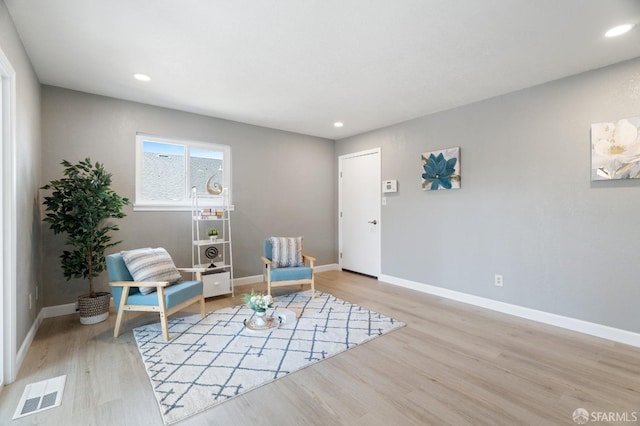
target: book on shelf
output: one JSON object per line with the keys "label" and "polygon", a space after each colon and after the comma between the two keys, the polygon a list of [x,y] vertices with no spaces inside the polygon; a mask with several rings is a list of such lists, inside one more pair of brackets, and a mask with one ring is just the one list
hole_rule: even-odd
{"label": "book on shelf", "polygon": [[223,215],[209,214],[201,214],[194,216],[194,219],[205,220],[222,219],[224,218]]}

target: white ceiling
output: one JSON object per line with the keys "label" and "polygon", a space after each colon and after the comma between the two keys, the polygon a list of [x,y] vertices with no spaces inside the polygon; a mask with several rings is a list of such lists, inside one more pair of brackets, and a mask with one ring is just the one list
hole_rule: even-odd
{"label": "white ceiling", "polygon": [[[618,39],[605,39],[602,34],[612,26],[629,22],[640,24],[640,0],[96,0],[5,0],[40,81],[45,84],[311,135],[337,139],[640,56],[640,25]],[[153,81],[144,84],[131,78],[134,73],[147,73]],[[333,128],[335,120],[346,123],[342,129]]]}

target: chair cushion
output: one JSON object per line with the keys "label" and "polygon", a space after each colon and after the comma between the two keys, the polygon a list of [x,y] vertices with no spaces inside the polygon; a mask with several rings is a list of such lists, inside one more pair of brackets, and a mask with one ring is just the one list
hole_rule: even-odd
{"label": "chair cushion", "polygon": [[291,267],[287,268],[282,268],[276,269],[271,271],[271,282],[280,281],[300,280],[307,279],[312,279],[312,272],[311,268],[307,267]]}
{"label": "chair cushion", "polygon": [[270,237],[269,241],[271,244],[272,257],[271,258],[272,263],[271,267],[274,268],[291,267],[304,266],[302,254],[302,237]]}
{"label": "chair cushion", "polygon": [[[185,281],[172,286],[165,288],[165,304],[168,310],[169,309],[187,300],[202,294],[203,292],[203,285],[202,281]],[[157,295],[145,296],[139,293],[128,296],[127,304],[130,305],[158,306],[158,300]]]}
{"label": "chair cushion", "polygon": [[[134,280],[139,282],[144,281],[166,281],[173,284],[181,280],[181,275],[167,251],[163,248],[144,248],[120,252],[129,271]],[[139,287],[139,291],[145,295],[156,291],[156,288],[144,287]]]}

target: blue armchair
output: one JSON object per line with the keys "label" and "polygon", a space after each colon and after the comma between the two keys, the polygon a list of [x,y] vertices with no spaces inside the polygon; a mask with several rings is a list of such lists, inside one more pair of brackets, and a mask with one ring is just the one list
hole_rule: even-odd
{"label": "blue armchair", "polygon": [[315,296],[314,273],[314,263],[316,259],[310,255],[301,254],[302,262],[299,266],[278,267],[276,262],[274,262],[273,255],[274,250],[273,245],[273,239],[264,239],[262,262],[263,262],[263,274],[264,278],[267,283],[267,293],[271,296],[271,288],[274,287],[310,284],[313,298]]}
{"label": "blue armchair", "polygon": [[[167,281],[152,282],[148,281],[144,282],[134,280],[121,254],[117,253],[106,256],[106,263],[117,316],[114,332],[114,337],[118,337],[124,312],[131,311],[158,312],[160,316],[163,337],[165,341],[169,341],[168,322],[167,317],[172,314],[194,303],[200,302],[200,312],[203,318],[205,317],[205,302],[201,277],[204,268],[175,268],[179,271],[196,273],[196,280],[180,282],[172,285]],[[155,288],[155,291],[144,295],[138,288],[151,288]]]}

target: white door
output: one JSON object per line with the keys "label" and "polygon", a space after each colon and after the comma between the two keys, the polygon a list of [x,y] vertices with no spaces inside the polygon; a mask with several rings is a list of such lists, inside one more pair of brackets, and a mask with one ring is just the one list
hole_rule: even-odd
{"label": "white door", "polygon": [[339,235],[340,265],[342,269],[377,277],[380,273],[380,211],[381,193],[380,148],[339,156]]}

